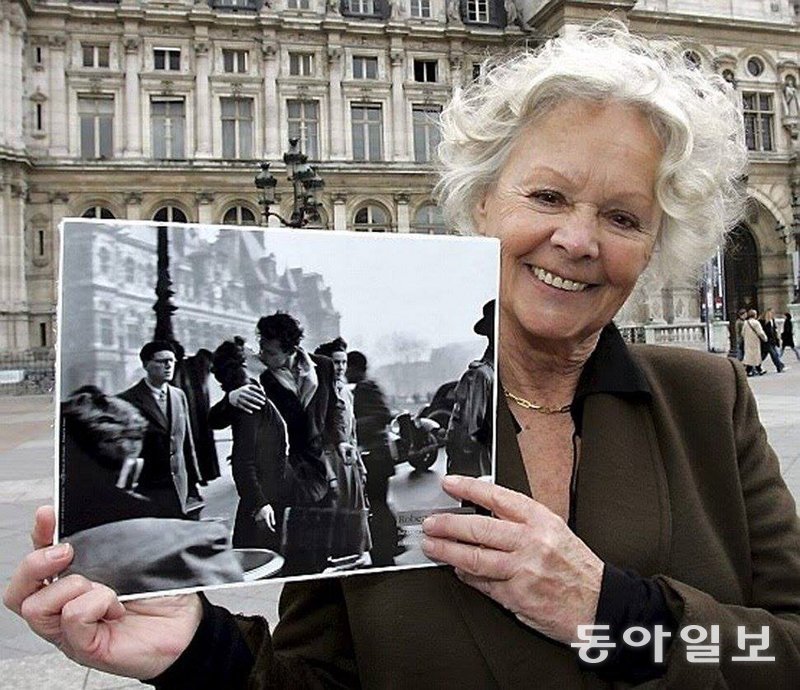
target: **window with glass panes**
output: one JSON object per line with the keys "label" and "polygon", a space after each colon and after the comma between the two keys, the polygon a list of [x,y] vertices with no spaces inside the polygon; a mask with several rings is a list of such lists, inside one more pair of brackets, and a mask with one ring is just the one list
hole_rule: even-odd
{"label": "window with glass panes", "polygon": [[304,10],[310,9],[310,0],[288,0],[287,5],[289,9],[306,9]]}
{"label": "window with glass panes", "polygon": [[382,106],[378,104],[352,104],[351,109],[352,137],[353,147],[353,158],[357,161],[377,161],[382,159]]}
{"label": "window with glass panes", "polygon": [[243,206],[234,206],[226,211],[223,218],[223,223],[227,224],[244,225],[256,225],[256,217],[252,210]]}
{"label": "window with glass panes", "polygon": [[355,214],[354,219],[354,230],[364,232],[386,232],[390,231],[389,220],[388,215],[385,210],[378,206],[372,205],[368,205],[360,208]]}
{"label": "window with glass panes", "polygon": [[152,98],[151,106],[152,156],[157,159],[185,159],[185,106],[183,98]]}
{"label": "window with glass panes", "polygon": [[231,158],[248,159],[253,157],[253,100],[248,98],[224,97],[221,101],[222,131],[222,154],[224,158]]}
{"label": "window with glass panes", "polygon": [[153,53],[154,57],[154,70],[180,71],[180,49],[176,48],[155,48]]}
{"label": "window with glass panes", "polygon": [[314,57],[313,53],[293,53],[295,52],[289,54],[289,71],[291,76],[312,76],[314,71]]}
{"label": "window with glass panes", "polygon": [[78,110],[80,126],[80,141],[81,159],[107,159],[113,156],[113,126],[114,104],[113,97],[87,97],[78,97]]}
{"label": "window with glass panes", "polygon": [[748,149],[754,151],[774,151],[773,129],[774,125],[773,95],[759,92],[742,92],[746,144]]}
{"label": "window with glass panes", "polygon": [[298,138],[302,152],[312,159],[319,159],[319,105],[317,101],[309,100],[288,100],[287,107],[288,134],[290,138]]}
{"label": "window with glass panes", "polygon": [[373,56],[353,56],[353,79],[378,79],[378,58]]}
{"label": "window with glass panes", "polygon": [[81,215],[81,217],[86,218],[109,219],[114,219],[115,217],[113,213],[107,208],[100,206],[92,206],[85,210]]}
{"label": "window with glass panes", "polygon": [[246,73],[248,69],[248,51],[244,50],[228,49],[223,49],[222,53],[223,57],[223,68],[225,73]]}
{"label": "window with glass panes", "polygon": [[467,18],[469,22],[484,23],[489,23],[489,0],[467,0]]}
{"label": "window with glass panes", "polygon": [[440,106],[414,105],[412,109],[415,162],[429,162],[434,159],[440,139],[438,124],[438,118],[441,111]]}
{"label": "window with glass panes", "polygon": [[418,209],[415,214],[412,229],[413,232],[425,234],[446,234],[447,230],[442,211],[439,207],[433,204],[426,204]]}
{"label": "window with glass panes", "polygon": [[109,45],[82,44],[82,66],[93,68],[109,68]]}
{"label": "window with glass panes", "polygon": [[366,14],[368,15],[375,14],[375,0],[347,0],[347,11],[354,14]]}
{"label": "window with glass panes", "polygon": [[187,223],[187,216],[180,208],[172,206],[166,206],[158,209],[153,216],[153,221],[162,222]]}
{"label": "window with glass panes", "polygon": [[431,5],[430,0],[410,0],[410,15],[415,18],[431,18]]}
{"label": "window with glass panes", "polygon": [[436,60],[414,60],[414,80],[417,82],[424,82],[431,83],[437,81],[437,68],[438,64]]}

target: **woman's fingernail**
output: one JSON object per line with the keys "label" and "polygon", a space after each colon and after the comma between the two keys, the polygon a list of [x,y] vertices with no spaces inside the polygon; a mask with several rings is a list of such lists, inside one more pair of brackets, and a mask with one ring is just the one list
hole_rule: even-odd
{"label": "woman's fingernail", "polygon": [[422,550],[427,554],[432,554],[435,550],[434,541],[426,537],[422,538],[421,546]]}
{"label": "woman's fingernail", "polygon": [[436,516],[428,516],[423,520],[422,524],[423,532],[433,528],[435,524],[436,520]]}
{"label": "woman's fingernail", "polygon": [[71,548],[69,543],[60,543],[62,544],[55,545],[48,548],[45,553],[47,558],[51,560],[58,560],[63,558],[67,556]]}

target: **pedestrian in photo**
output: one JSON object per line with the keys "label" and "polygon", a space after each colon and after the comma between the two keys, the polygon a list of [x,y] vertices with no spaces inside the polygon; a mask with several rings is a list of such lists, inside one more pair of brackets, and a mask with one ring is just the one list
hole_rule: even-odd
{"label": "pedestrian in photo", "polygon": [[213,428],[224,428],[231,424],[231,407],[247,413],[256,413],[270,400],[286,423],[289,453],[286,469],[287,499],[290,510],[285,519],[282,551],[286,559],[283,574],[305,574],[323,571],[332,552],[331,542],[334,513],[339,491],[336,465],[345,454],[353,451],[346,434],[344,419],[344,405],[336,394],[333,365],[330,359],[307,353],[300,345],[304,334],[299,322],[290,314],[278,312],[259,319],[257,326],[260,347],[259,358],[265,367],[257,383],[249,382],[227,394],[224,399],[212,407],[209,418]]}
{"label": "pedestrian in photo", "polygon": [[791,313],[787,312],[784,315],[784,321],[781,334],[781,356],[783,356],[784,351],[788,348],[793,351],[798,361],[800,361],[800,353],[795,345]]}
{"label": "pedestrian in photo", "polygon": [[785,367],[779,354],[778,349],[780,342],[777,331],[777,328],[772,309],[765,309],[763,317],[760,322],[766,336],[766,340],[762,342],[762,360],[768,355],[771,359],[777,373],[782,373]]}
{"label": "pedestrian in photo", "polygon": [[[423,552],[444,567],[286,584],[282,593],[281,619],[274,631],[259,617],[235,615],[196,596],[122,608],[112,590],[76,578],[43,583],[69,563],[72,553],[47,550],[49,523],[40,516],[34,528],[35,548],[14,573],[4,600],[38,632],[81,663],[142,679],[161,689],[182,688],[616,688],[643,687],[795,690],[800,672],[800,526],[794,502],[781,477],[779,461],[768,443],[745,371],[736,360],[690,349],[626,344],[613,321],[646,271],[658,271],[675,286],[697,275],[743,216],[742,178],[748,161],[740,99],[722,77],[685,60],[685,43],[635,38],[623,23],[607,20],[591,27],[577,28],[495,63],[465,89],[457,89],[441,115],[439,203],[452,230],[497,238],[500,245],[498,368],[496,483],[450,474],[441,483],[451,497],[483,507],[486,514],[439,513],[424,520]],[[695,663],[699,636],[721,642],[713,663]],[[739,662],[745,647],[773,658],[768,662]]]}
{"label": "pedestrian in photo", "polygon": [[197,463],[190,426],[188,402],[182,390],[170,384],[175,373],[176,357],[174,348],[170,342],[157,340],[146,343],[140,351],[140,359],[147,374],[134,386],[119,394],[120,398],[135,406],[147,421],[142,452],[143,466],[139,481],[139,491],[162,507],[174,517],[187,517],[187,503],[190,492],[190,474],[186,467],[194,467],[192,477],[201,477]]}
{"label": "pedestrian in photo", "polygon": [[735,324],[737,360],[742,361],[744,357],[744,343],[743,330],[747,317],[747,310],[743,308],[738,310]]}
{"label": "pedestrian in photo", "polygon": [[743,334],[744,352],[744,356],[742,361],[745,366],[747,375],[750,376],[764,374],[761,364],[763,360],[762,351],[762,347],[767,337],[761,324],[757,317],[757,311],[753,309],[747,311],[747,316],[742,330]]}
{"label": "pedestrian in photo", "polygon": [[333,340],[322,344],[316,348],[314,354],[330,358],[333,364],[336,392],[344,406],[343,417],[345,425],[345,432],[352,449],[335,467],[337,475],[339,492],[337,504],[336,520],[333,533],[332,555],[341,565],[363,563],[358,559],[372,548],[368,522],[368,509],[365,492],[365,486],[367,474],[358,446],[353,394],[348,384],[346,376],[347,364],[347,343],[340,336]]}
{"label": "pedestrian in photo", "polygon": [[389,447],[388,427],[392,420],[392,415],[386,401],[385,395],[379,384],[368,376],[368,359],[361,351],[349,351],[347,355],[346,378],[353,387],[354,411],[357,428],[357,437],[362,458],[367,472],[365,489],[369,506],[369,522],[372,544],[370,555],[372,566],[392,566],[399,552],[397,519],[388,502],[389,479],[395,474],[394,460]]}
{"label": "pedestrian in photo", "polygon": [[[266,548],[282,553],[283,527],[285,512],[290,500],[286,466],[288,453],[288,437],[286,423],[271,400],[266,399],[260,410],[250,413],[231,406],[228,411],[232,433],[231,465],[233,478],[239,498],[232,534],[232,543],[235,548]],[[227,394],[259,378],[253,378],[246,366],[247,356],[244,342],[241,338],[223,342],[212,355],[213,374]]]}
{"label": "pedestrian in photo", "polygon": [[454,393],[455,401],[447,429],[447,474],[458,474],[475,477],[492,475],[492,452],[493,421],[492,407],[494,379],[494,323],[495,305],[492,301],[484,305],[482,318],[474,325],[475,333],[483,336],[489,341],[481,358],[471,362],[459,380]]}

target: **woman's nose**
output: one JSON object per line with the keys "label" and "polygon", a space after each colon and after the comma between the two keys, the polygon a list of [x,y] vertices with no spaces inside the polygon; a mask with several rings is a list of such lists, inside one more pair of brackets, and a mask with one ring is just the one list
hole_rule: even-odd
{"label": "woman's nose", "polygon": [[582,206],[576,205],[570,211],[559,218],[550,240],[553,245],[564,250],[570,259],[576,260],[585,259],[596,259],[599,255],[599,223],[597,215],[597,209],[591,205]]}

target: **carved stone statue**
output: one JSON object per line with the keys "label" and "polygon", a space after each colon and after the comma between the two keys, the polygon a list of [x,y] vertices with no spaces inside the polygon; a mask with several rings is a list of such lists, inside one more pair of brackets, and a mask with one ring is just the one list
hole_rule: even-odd
{"label": "carved stone statue", "polygon": [[463,24],[460,11],[460,0],[446,0],[446,10],[448,21],[448,23]]}
{"label": "carved stone statue", "polygon": [[392,20],[402,20],[404,16],[405,12],[404,5],[404,0],[391,0],[391,12],[390,16]]}
{"label": "carved stone statue", "polygon": [[512,26],[520,23],[520,14],[517,6],[515,0],[504,0],[504,7],[506,14],[506,26]]}
{"label": "carved stone statue", "polygon": [[796,118],[800,117],[800,105],[798,102],[798,94],[795,76],[789,75],[785,78],[783,90],[784,113],[786,117],[792,118]]}

